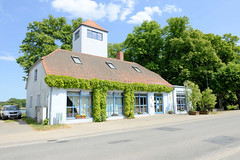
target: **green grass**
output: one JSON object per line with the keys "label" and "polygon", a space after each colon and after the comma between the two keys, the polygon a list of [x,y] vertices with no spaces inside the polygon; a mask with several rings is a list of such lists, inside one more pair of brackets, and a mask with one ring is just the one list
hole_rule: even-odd
{"label": "green grass", "polygon": [[18,122],[18,120],[16,119],[7,119],[9,120],[5,120],[4,123],[5,123]]}
{"label": "green grass", "polygon": [[27,117],[25,117],[21,118],[35,130],[38,131],[45,131],[58,129],[71,128],[71,126],[69,125],[63,124],[49,125],[45,125],[37,123],[37,121],[31,118]]}

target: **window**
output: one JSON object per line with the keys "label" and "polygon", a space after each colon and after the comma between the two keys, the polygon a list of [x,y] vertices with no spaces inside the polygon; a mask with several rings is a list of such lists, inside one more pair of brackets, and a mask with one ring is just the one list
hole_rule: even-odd
{"label": "window", "polygon": [[79,57],[75,56],[72,56],[72,58],[74,62],[74,63],[78,64],[82,64],[82,63]]}
{"label": "window", "polygon": [[131,67],[134,69],[136,69],[134,70],[138,72],[141,73],[141,71],[138,67],[134,66]]}
{"label": "window", "polygon": [[37,81],[37,68],[34,72],[34,81]]}
{"label": "window", "polygon": [[113,64],[112,62],[106,62],[107,65],[112,69],[116,69],[116,68]]}
{"label": "window", "polygon": [[80,35],[79,36],[80,30],[79,30],[75,33],[74,38],[74,40],[77,40],[78,39]]}
{"label": "window", "polygon": [[37,95],[37,106],[38,106],[42,105],[40,103],[41,96],[39,95]]}
{"label": "window", "polygon": [[148,110],[147,109],[148,104],[147,106],[147,94],[137,93],[135,93],[135,114],[147,114]]}
{"label": "window", "polygon": [[177,97],[177,109],[178,111],[182,111],[186,110],[186,96],[182,94],[178,94]]}
{"label": "window", "polygon": [[107,95],[107,116],[116,116],[123,115],[123,93],[115,92],[108,92]]}
{"label": "window", "polygon": [[29,105],[31,109],[32,107],[32,96],[30,96]]}
{"label": "window", "polygon": [[102,41],[103,39],[103,34],[98,32],[93,31],[88,29],[87,32],[87,37]]}
{"label": "window", "polygon": [[69,91],[68,93],[67,91],[67,112],[66,114],[67,118],[73,118],[77,116],[75,115],[86,115],[86,117],[91,117],[92,115],[92,93],[90,92],[82,92],[84,91],[77,92],[73,92]]}

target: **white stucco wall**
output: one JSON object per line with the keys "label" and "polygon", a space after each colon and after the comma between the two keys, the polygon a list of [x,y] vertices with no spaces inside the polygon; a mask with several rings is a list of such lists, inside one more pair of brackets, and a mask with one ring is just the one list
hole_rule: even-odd
{"label": "white stucco wall", "polygon": [[173,92],[174,100],[173,105],[174,103],[174,110],[175,114],[187,114],[187,110],[183,111],[178,111],[177,108],[177,94],[182,94],[186,95],[186,91],[184,86],[179,86],[175,85],[174,88],[175,89],[171,92]]}
{"label": "white stucco wall", "polygon": [[150,92],[148,92],[148,111],[149,115],[154,115],[155,114],[154,105],[154,93]]}
{"label": "white stucco wall", "polygon": [[[30,70],[27,83],[26,90],[27,91],[26,98],[26,102],[27,116],[30,117],[35,118],[36,116],[35,107],[38,106],[46,107],[48,106],[47,97],[49,89],[48,85],[45,83],[44,79],[46,75],[46,74],[41,61],[38,62],[38,63],[33,66]],[[37,81],[34,81],[34,73],[37,68]],[[32,97],[32,108],[30,102],[30,101],[30,97]],[[40,99],[38,102],[38,97],[40,97]]]}
{"label": "white stucco wall", "polygon": [[[78,52],[90,54],[98,56],[107,57],[107,32],[90,27],[82,25],[73,33],[73,51],[77,51]],[[103,34],[103,39],[102,41],[87,37],[87,31],[88,29],[93,31],[98,32]],[[80,31],[80,38],[79,38],[76,40],[74,40],[74,36],[75,34],[79,29]]]}

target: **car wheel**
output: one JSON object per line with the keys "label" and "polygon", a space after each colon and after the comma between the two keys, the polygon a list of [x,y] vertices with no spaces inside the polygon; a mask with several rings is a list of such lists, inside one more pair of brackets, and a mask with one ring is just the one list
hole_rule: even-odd
{"label": "car wheel", "polygon": [[17,117],[19,118],[17,119],[21,119],[21,115]]}

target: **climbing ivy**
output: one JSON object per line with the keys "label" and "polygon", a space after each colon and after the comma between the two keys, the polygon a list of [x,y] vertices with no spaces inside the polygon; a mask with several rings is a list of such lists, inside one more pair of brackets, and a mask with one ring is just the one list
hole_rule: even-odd
{"label": "climbing ivy", "polygon": [[124,92],[124,100],[125,116],[129,118],[134,118],[135,101],[135,97],[134,94],[136,91],[157,92],[170,92],[174,89],[172,87],[168,87],[163,85],[149,84],[149,85],[142,83],[124,83],[113,81],[94,79],[89,80],[85,79],[79,79],[72,77],[64,76],[50,75],[46,75],[45,80],[46,84],[50,87],[54,87],[68,89],[66,88],[85,89],[92,90],[93,92],[93,117],[95,122],[100,122],[105,121],[107,117],[106,113],[106,109],[107,103],[106,105],[107,91],[110,90],[123,90]]}

